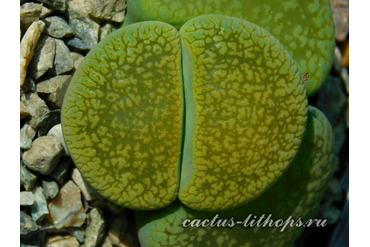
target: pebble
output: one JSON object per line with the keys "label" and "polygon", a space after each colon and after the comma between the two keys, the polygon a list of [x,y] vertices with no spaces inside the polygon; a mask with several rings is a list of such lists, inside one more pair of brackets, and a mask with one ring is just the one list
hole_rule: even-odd
{"label": "pebble", "polygon": [[100,42],[102,40],[108,35],[116,30],[116,29],[112,23],[108,22],[104,24],[101,28],[100,36],[99,38]]}
{"label": "pebble", "polygon": [[47,207],[47,202],[44,193],[43,189],[41,186],[37,186],[32,190],[34,201],[34,203],[30,206],[32,219],[36,222],[39,222],[44,219],[45,216],[49,214],[49,211]]}
{"label": "pebble", "polygon": [[62,144],[55,137],[49,136],[41,136],[36,139],[33,143],[31,149],[30,149],[23,153],[23,160],[25,165],[30,169],[38,172],[44,175],[48,174],[54,169],[58,162],[60,158],[63,148]]}
{"label": "pebble", "polygon": [[29,109],[25,104],[24,102],[20,101],[20,119],[22,119],[30,115]]}
{"label": "pebble", "polygon": [[84,243],[85,239],[85,232],[83,228],[71,227],[67,227],[62,230],[65,230],[72,235],[75,236],[79,243]]}
{"label": "pebble", "polygon": [[72,179],[74,182],[79,188],[87,201],[91,201],[97,199],[98,199],[101,197],[99,193],[87,182],[85,180],[80,173],[77,168],[74,168],[72,171],[71,175]]}
{"label": "pebble", "polygon": [[37,123],[42,116],[46,113],[49,112],[49,109],[45,102],[39,97],[37,93],[28,93],[23,96],[21,101],[23,102],[25,108],[27,108],[31,117],[29,122],[30,126],[34,128],[35,130],[37,127]]}
{"label": "pebble", "polygon": [[102,243],[101,247],[113,247],[113,245],[111,243],[109,239],[109,238],[108,234],[107,237],[106,235]]}
{"label": "pebble", "polygon": [[101,242],[103,238],[105,233],[104,231],[105,223],[103,213],[99,208],[94,208],[89,212],[88,223],[85,232],[85,241],[84,246],[87,247],[96,247]]}
{"label": "pebble", "polygon": [[32,192],[27,191],[24,191],[20,192],[20,205],[23,206],[29,206],[33,204],[34,202],[34,198]]}
{"label": "pebble", "polygon": [[42,7],[42,11],[40,17],[42,19],[54,12],[54,10],[50,8],[43,6]]}
{"label": "pebble", "polygon": [[[68,149],[67,151],[66,145],[64,140],[62,131],[61,124],[59,123],[52,127],[47,134],[47,136],[52,136],[59,140],[61,143],[63,147],[63,151],[62,155],[67,156],[69,156]],[[73,179],[73,176],[72,177]]]}
{"label": "pebble", "polygon": [[27,30],[27,29],[33,22],[38,21],[42,12],[42,5],[40,4],[29,2],[31,3],[26,3],[20,6],[20,26],[23,33]]}
{"label": "pebble", "polygon": [[77,52],[71,52],[71,55],[74,62],[74,69],[76,70],[84,58],[85,57],[81,54]]}
{"label": "pebble", "polygon": [[62,236],[56,235],[58,236],[52,236],[47,238],[45,242],[45,247],[79,247],[80,245],[76,238],[74,236],[66,235]]}
{"label": "pebble", "polygon": [[59,185],[62,185],[63,183],[69,168],[73,163],[72,159],[70,157],[62,156],[54,170],[49,174],[48,173],[48,177],[50,177],[57,181]]}
{"label": "pebble", "polygon": [[56,52],[54,62],[54,66],[55,74],[58,75],[69,71],[73,69],[73,60],[70,54],[70,52],[68,48],[64,43],[62,40],[56,39]]}
{"label": "pebble", "polygon": [[35,50],[33,58],[30,63],[29,68],[30,66],[29,72],[32,77],[36,79],[37,79],[46,73],[49,69],[53,68],[54,64],[54,59],[55,55],[56,45],[55,39],[50,37],[46,35],[41,35],[39,41]]}
{"label": "pebble", "polygon": [[[59,123],[60,123],[61,110],[59,109],[54,110],[50,111],[42,116],[37,123],[38,131],[37,130],[37,135],[38,137],[46,135],[51,128],[55,125]],[[63,148],[62,152],[64,150]]]}
{"label": "pebble", "polygon": [[86,44],[87,48],[90,49],[97,44],[99,36],[100,26],[95,22],[88,18],[83,16],[79,13],[76,11],[72,9],[68,9],[69,19],[69,24],[71,27],[75,35],[76,36],[82,40],[84,44]]}
{"label": "pebble", "polygon": [[85,0],[85,9],[88,14],[93,17],[101,19],[109,20],[117,22],[123,22],[125,18],[125,13],[127,5],[125,0]]}
{"label": "pebble", "polygon": [[51,8],[59,11],[63,13],[64,11],[65,13],[66,7],[66,0],[39,0],[37,1],[43,3],[47,5]]}
{"label": "pebble", "polygon": [[88,51],[90,49],[80,38],[76,37],[71,37],[73,38],[68,39],[66,43],[71,49],[71,50],[84,51]]}
{"label": "pebble", "polygon": [[36,130],[33,128],[27,123],[26,122],[20,131],[20,148],[26,150],[30,149],[32,145],[32,141],[36,134]]}
{"label": "pebble", "polygon": [[22,39],[20,46],[20,86],[23,86],[25,81],[28,66],[33,56],[34,50],[38,42],[40,36],[45,26],[44,22],[40,21],[35,21],[37,22],[33,22],[26,32]]}
{"label": "pebble", "polygon": [[38,228],[36,224],[29,215],[28,215],[22,211],[20,211],[20,234],[23,235],[27,235],[30,233],[38,230]]}
{"label": "pebble", "polygon": [[332,11],[334,19],[335,29],[335,36],[336,40],[340,41],[344,41],[346,38],[349,31],[349,4],[348,0],[329,0],[331,4],[332,8]]}
{"label": "pebble", "polygon": [[44,178],[40,181],[42,181],[42,184],[46,200],[50,200],[56,197],[59,191],[59,187],[57,183],[54,181],[48,178]]}
{"label": "pebble", "polygon": [[48,17],[43,20],[45,24],[44,33],[45,33],[55,38],[61,38],[71,36],[73,33],[72,29],[64,19],[58,16],[50,16],[52,17]]}
{"label": "pebble", "polygon": [[42,95],[42,96],[48,104],[53,106],[54,108],[59,109],[61,108],[60,101],[59,103],[61,97],[64,97],[64,94],[60,95],[63,91],[65,94],[65,90],[62,90],[63,86],[64,88],[64,84],[69,84],[70,78],[71,80],[71,75],[59,75],[43,81],[37,84],[37,92]]}
{"label": "pebble", "polygon": [[20,167],[20,181],[21,183],[24,187],[26,191],[31,191],[34,187],[38,177],[38,175],[33,174],[30,170],[29,171],[21,160]]}
{"label": "pebble", "polygon": [[[57,229],[60,229],[64,227],[68,227],[72,226],[77,227],[81,226],[84,222],[86,217],[81,200],[80,191],[76,185],[70,180],[61,188],[58,195],[48,203],[48,206],[50,213],[47,217],[47,220],[56,226]],[[72,212],[76,212],[69,216]],[[69,218],[65,219],[67,217]]]}

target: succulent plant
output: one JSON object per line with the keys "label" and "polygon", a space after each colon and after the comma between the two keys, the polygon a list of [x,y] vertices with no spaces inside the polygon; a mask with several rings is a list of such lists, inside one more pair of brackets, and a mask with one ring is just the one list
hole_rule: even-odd
{"label": "succulent plant", "polygon": [[302,76],[304,76],[304,81],[307,91],[307,95],[310,96],[317,92],[325,81],[332,65],[334,50],[334,24],[329,0],[292,0],[282,1],[260,0],[190,0],[186,1],[178,0],[128,0],[128,11],[124,25],[128,25],[135,22],[154,20],[162,21],[179,28],[187,21],[192,18],[200,15],[211,14],[219,14],[241,18],[256,24],[267,30],[279,40],[289,52],[296,62]]}
{"label": "succulent plant", "polygon": [[[290,1],[280,5],[261,3],[248,10],[239,10],[244,2],[235,0],[226,8],[222,2],[203,1],[205,8],[198,4],[195,11],[190,11],[192,0],[185,3],[174,1],[168,7],[185,9],[180,16],[169,15],[170,10],[161,7],[153,16],[146,6],[158,7],[148,1],[128,1],[128,15],[125,26],[109,35],[91,50],[74,74],[64,99],[61,118],[64,138],[72,159],[87,181],[102,195],[118,205],[138,210],[136,215],[141,246],[255,246],[289,246],[300,233],[301,228],[286,229],[283,236],[278,228],[248,229],[236,226],[231,228],[185,228],[180,225],[185,218],[212,218],[217,212],[222,217],[241,219],[250,214],[273,214],[275,218],[302,217],[302,221],[311,217],[321,199],[332,168],[333,142],[330,125],[323,114],[311,106],[308,114],[307,96],[316,92],[327,76],[333,49],[331,11],[327,1]],[[278,12],[257,25],[244,16],[257,17],[263,11]],[[301,17],[291,16],[296,6],[309,9]],[[280,23],[280,37],[274,33],[271,22]],[[217,13],[222,10],[222,14],[228,14],[236,17],[215,14],[195,16],[206,13]],[[284,11],[291,14],[287,17],[279,15]],[[310,73],[310,79],[306,81],[305,73]],[[301,33],[317,35],[307,37]]]}

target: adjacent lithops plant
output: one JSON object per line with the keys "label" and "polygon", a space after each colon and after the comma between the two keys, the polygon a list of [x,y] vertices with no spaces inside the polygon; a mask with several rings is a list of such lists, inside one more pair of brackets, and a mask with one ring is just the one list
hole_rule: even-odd
{"label": "adjacent lithops plant", "polygon": [[317,92],[325,81],[332,65],[332,61],[334,50],[334,24],[330,4],[328,0],[292,0],[284,1],[258,0],[190,0],[186,1],[178,0],[128,0],[128,10],[126,20],[123,25],[128,25],[135,22],[153,20],[163,21],[171,24],[179,29],[185,22],[194,17],[206,14],[219,14],[238,17],[259,25],[275,36],[284,46],[289,52],[295,60],[304,80],[308,96],[312,95]]}
{"label": "adjacent lithops plant", "polygon": [[[61,120],[65,142],[72,158],[86,180],[102,195],[118,205],[136,210],[140,241],[143,246],[289,246],[300,233],[301,228],[288,228],[282,235],[279,228],[246,228],[239,226],[227,228],[204,228],[184,227],[181,223],[186,219],[212,219],[216,212],[221,217],[242,220],[248,215],[272,214],[275,219],[285,219],[291,216],[305,220],[312,216],[322,196],[332,168],[333,142],[330,125],[321,112],[311,107],[308,114],[307,95],[311,95],[319,89],[328,74],[333,48],[333,25],[327,0],[309,2],[298,0],[281,3],[265,1],[173,1],[169,4],[162,4],[168,1],[128,0],[128,17],[124,26],[108,36],[91,50],[73,76],[63,103]],[[174,8],[182,11],[172,12]]]}
{"label": "adjacent lithops plant", "polygon": [[[154,211],[136,212],[136,218],[138,226],[140,243],[144,247],[151,246],[155,247],[160,246],[228,246],[232,247],[247,246],[291,246],[303,229],[308,220],[312,217],[325,191],[326,185],[332,173],[334,153],[334,141],[331,126],[324,114],[314,107],[309,107],[307,130],[297,156],[287,171],[277,183],[256,200],[238,208],[226,211],[214,212],[201,212],[185,207],[178,201],[163,209]],[[261,227],[253,227],[249,224],[256,225],[262,214],[264,218],[259,223]]]}

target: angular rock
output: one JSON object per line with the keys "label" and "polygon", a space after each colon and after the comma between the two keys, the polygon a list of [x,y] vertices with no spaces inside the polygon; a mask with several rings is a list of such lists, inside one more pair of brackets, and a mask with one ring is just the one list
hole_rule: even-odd
{"label": "angular rock", "polygon": [[37,123],[38,130],[37,133],[38,137],[46,135],[51,128],[55,125],[60,123],[61,110],[59,109],[54,110],[50,111],[42,116]]}
{"label": "angular rock", "polygon": [[84,243],[85,239],[85,232],[83,228],[71,227],[67,227],[63,229],[65,230],[72,235],[75,236],[79,243]]}
{"label": "angular rock", "polygon": [[41,4],[33,3],[26,3],[20,6],[20,25],[22,32],[23,34],[27,29],[33,22],[38,21],[42,12],[42,6]]}
{"label": "angular rock", "polygon": [[30,206],[31,210],[31,214],[32,218],[35,222],[38,222],[44,219],[45,216],[49,214],[49,212],[47,206],[47,202],[44,193],[43,189],[41,186],[37,186],[32,190],[34,201],[34,203]]}
{"label": "angular rock", "polygon": [[56,45],[55,39],[52,38],[46,35],[41,35],[37,46],[35,50],[34,55],[29,65],[29,67],[28,71],[30,75],[31,76],[36,79],[37,79],[43,75],[50,69],[53,68],[54,64],[54,59],[55,55]]}
{"label": "angular rock", "polygon": [[45,27],[43,32],[55,38],[61,38],[70,36],[74,33],[73,32],[71,28],[68,24],[63,18],[56,16],[52,16],[44,19]]}
{"label": "angular rock", "polygon": [[69,19],[69,24],[71,27],[75,35],[83,41],[89,49],[96,45],[98,41],[99,35],[100,26],[95,22],[90,19],[83,16],[79,13],[76,11],[72,9],[68,9]]}
{"label": "angular rock", "polygon": [[67,151],[66,145],[64,141],[61,125],[62,124],[57,124],[51,128],[47,134],[47,136],[52,136],[59,140],[60,141],[62,145],[64,150],[63,151],[62,155],[67,156],[69,156],[68,149]]}
{"label": "angular rock", "polygon": [[100,33],[99,41],[103,40],[105,37],[116,30],[115,26],[112,23],[108,22],[103,25],[102,25]]}
{"label": "angular rock", "polygon": [[36,130],[33,128],[27,123],[24,125],[20,131],[20,148],[25,150],[30,149],[32,145],[32,141],[36,134]]}
{"label": "angular rock", "polygon": [[57,181],[59,185],[62,185],[63,183],[69,168],[73,162],[71,158],[70,157],[62,156],[60,160],[55,168],[48,176],[52,178],[56,181]]}
{"label": "angular rock", "polygon": [[56,197],[59,191],[59,187],[57,183],[56,182],[52,180],[47,178],[44,178],[40,181],[42,181],[42,184],[46,200],[48,200],[52,199]]}
{"label": "angular rock", "polygon": [[54,137],[48,136],[41,136],[34,141],[32,145],[31,149],[30,149],[23,153],[23,160],[25,165],[30,169],[38,172],[44,175],[48,174],[54,169],[58,162],[60,158],[63,148],[59,140]]}
{"label": "angular rock", "polygon": [[66,8],[66,0],[39,0],[37,1],[43,3],[47,5],[51,8],[57,10],[61,12],[65,12]]}
{"label": "angular rock", "polygon": [[76,70],[84,58],[85,57],[81,54],[77,52],[71,52],[71,55],[74,62],[74,69]]}
{"label": "angular rock", "polygon": [[22,235],[26,235],[30,233],[38,230],[38,228],[36,224],[29,215],[28,215],[22,211],[20,211],[20,234]]}
{"label": "angular rock", "polygon": [[23,103],[25,102],[20,101],[20,119],[22,119],[30,115],[29,108]]}
{"label": "angular rock", "polygon": [[50,108],[55,109],[59,109],[61,108],[65,93],[71,79],[71,75],[59,75],[46,80],[41,82],[37,84],[37,91],[44,100],[46,101]]}
{"label": "angular rock", "polygon": [[50,14],[54,12],[54,10],[50,8],[48,8],[44,6],[42,6],[42,11],[40,17],[42,19],[49,15]]}
{"label": "angular rock", "polygon": [[28,65],[32,58],[34,53],[34,50],[38,42],[40,36],[45,26],[44,22],[40,21],[37,21],[32,23],[32,24],[27,30],[25,34],[22,39],[20,46],[20,86],[23,86],[24,84],[27,72]]}
{"label": "angular rock", "polygon": [[[35,79],[30,76],[27,76],[25,79],[24,85],[20,87],[21,91],[21,99],[22,97],[22,93],[28,93],[32,92],[32,93],[36,92],[36,84]],[[30,70],[29,68],[28,71]]]}
{"label": "angular rock", "polygon": [[103,213],[99,208],[93,208],[89,213],[89,220],[86,228],[85,235],[85,241],[84,246],[87,247],[95,247],[99,245],[103,238],[105,233],[104,231],[105,223]]}
{"label": "angular rock", "polygon": [[47,238],[45,242],[45,247],[79,247],[80,245],[77,240],[74,236],[66,235],[62,236],[52,236]]}
{"label": "angular rock", "polygon": [[93,17],[101,19],[109,20],[117,22],[123,22],[125,18],[125,13],[127,5],[125,0],[85,0],[85,9],[88,14]]}
{"label": "angular rock", "polygon": [[73,60],[70,54],[70,52],[68,48],[64,43],[62,40],[56,39],[56,52],[54,60],[54,74],[58,75],[69,71],[73,69]]}
{"label": "angular rock", "polygon": [[20,205],[23,206],[29,206],[33,204],[34,202],[34,198],[32,192],[27,191],[24,191],[20,192]]}
{"label": "angular rock", "polygon": [[50,212],[51,213],[47,216],[47,220],[56,226],[57,229],[70,226],[79,227],[84,223],[86,216],[85,212],[82,205],[80,191],[76,185],[70,180],[61,188],[59,194],[47,204]]}
{"label": "angular rock", "polygon": [[29,111],[30,119],[29,123],[32,128],[36,129],[40,118],[49,111],[49,109],[45,102],[39,97],[37,93],[28,93],[27,95],[26,93],[22,99],[22,101],[24,105]]}
{"label": "angular rock", "polygon": [[33,189],[38,177],[39,176],[32,173],[32,172],[27,169],[25,165],[24,165],[22,161],[20,164],[20,181],[26,190],[26,191],[30,191]]}
{"label": "angular rock", "polygon": [[90,49],[80,38],[76,37],[71,37],[73,38],[68,39],[66,43],[71,49],[71,50],[84,51],[88,51]]}
{"label": "angular rock", "polygon": [[100,194],[93,188],[91,186],[89,183],[87,183],[80,173],[77,168],[74,168],[72,171],[71,175],[72,179],[74,182],[79,188],[87,201],[90,201],[101,198]]}

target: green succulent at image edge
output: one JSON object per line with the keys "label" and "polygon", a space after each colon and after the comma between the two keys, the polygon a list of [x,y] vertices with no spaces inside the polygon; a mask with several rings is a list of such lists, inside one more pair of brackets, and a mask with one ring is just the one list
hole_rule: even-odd
{"label": "green succulent at image edge", "polygon": [[[302,54],[291,47],[293,38],[286,50],[275,37],[279,38],[267,24],[256,23],[270,31],[274,36],[252,23],[236,18],[217,15],[192,16],[215,11],[197,4],[198,12],[185,11],[180,18],[166,15],[166,10],[161,8],[159,19],[180,28],[187,21],[180,31],[162,22],[151,21],[128,25],[127,23],[153,18],[142,9],[135,11],[151,1],[136,1],[137,7],[129,0],[126,26],[111,34],[90,51],[76,72],[67,91],[62,110],[62,124],[64,137],[72,159],[88,182],[106,198],[120,205],[138,210],[164,208],[152,211],[136,211],[141,246],[290,246],[301,232],[301,228],[288,228],[282,234],[278,228],[183,228],[180,223],[187,218],[212,218],[216,212],[223,218],[244,218],[249,214],[259,215],[272,213],[274,218],[300,217],[307,219],[312,216],[323,195],[333,164],[333,140],[330,124],[322,113],[310,106],[307,120],[307,105],[306,90],[310,96],[320,88],[331,66],[333,26],[330,8],[327,1],[311,1],[299,4],[307,7],[303,16],[313,18],[313,30],[317,31],[317,44],[308,39],[309,50],[305,45],[306,56],[313,58],[308,64],[320,64],[319,69],[311,65],[304,67],[299,59]],[[282,28],[288,33],[291,29],[294,36],[303,37],[297,26],[306,27],[307,21],[295,20],[296,28],[288,29],[293,20],[285,17]],[[302,80],[302,68],[315,68],[316,75],[310,73],[309,81]],[[280,10],[292,10],[298,1],[287,1]],[[231,8],[223,8],[223,14],[240,6],[240,1],[232,1]],[[183,4],[174,0],[171,7],[178,8]],[[192,0],[181,8],[189,10]],[[263,10],[271,11],[265,2]],[[255,8],[254,14],[260,13],[261,8]],[[280,9],[274,7],[272,11],[278,14]],[[313,49],[318,44],[324,49]],[[202,1],[211,3],[224,1]],[[290,39],[286,33],[283,38]]]}
{"label": "green succulent at image edge", "polygon": [[308,96],[312,96],[321,88],[329,73],[333,60],[335,39],[334,34],[334,23],[330,4],[329,0],[290,0],[282,1],[260,0],[190,0],[186,1],[178,0],[127,0],[127,14],[123,26],[142,21],[154,20],[161,21],[168,23],[179,29],[187,21],[199,15],[212,14],[219,14],[241,18],[258,25],[265,29],[273,35],[284,45],[296,62],[301,74],[305,79],[304,81]]}

